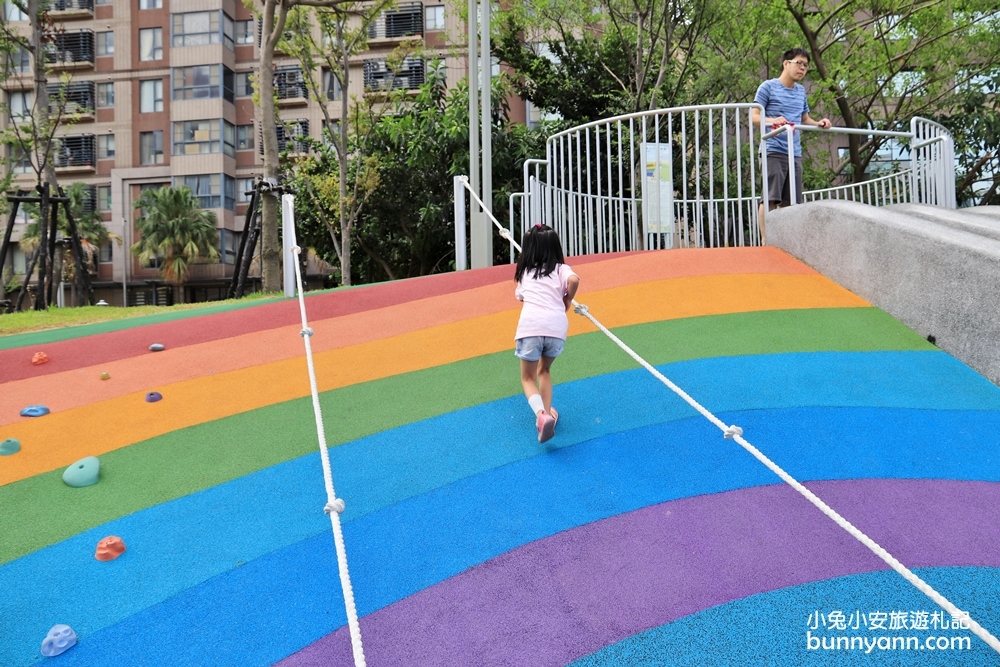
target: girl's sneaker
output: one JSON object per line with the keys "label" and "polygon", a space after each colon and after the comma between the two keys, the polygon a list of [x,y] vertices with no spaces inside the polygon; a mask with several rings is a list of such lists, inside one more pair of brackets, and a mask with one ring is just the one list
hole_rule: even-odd
{"label": "girl's sneaker", "polygon": [[538,432],[538,442],[543,443],[552,438],[554,434],[556,420],[551,416],[543,412],[539,414],[536,420],[536,425]]}

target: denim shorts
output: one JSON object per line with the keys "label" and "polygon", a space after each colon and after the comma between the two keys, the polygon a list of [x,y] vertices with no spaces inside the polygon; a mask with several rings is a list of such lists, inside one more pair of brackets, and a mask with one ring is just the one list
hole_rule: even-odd
{"label": "denim shorts", "polygon": [[521,359],[528,361],[538,361],[542,355],[553,359],[562,353],[565,341],[559,338],[543,336],[534,336],[515,340],[516,344],[515,355]]}

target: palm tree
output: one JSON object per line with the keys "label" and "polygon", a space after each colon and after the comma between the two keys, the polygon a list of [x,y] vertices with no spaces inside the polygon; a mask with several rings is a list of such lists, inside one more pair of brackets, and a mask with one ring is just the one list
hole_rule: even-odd
{"label": "palm tree", "polygon": [[211,261],[218,260],[219,253],[216,247],[219,241],[215,213],[201,209],[198,201],[187,186],[175,187],[168,186],[144,191],[139,199],[134,202],[134,208],[143,210],[136,224],[141,239],[130,248],[144,266],[150,266],[155,260],[160,260],[160,273],[167,282],[180,286],[184,283],[189,272],[189,265],[202,257]]}

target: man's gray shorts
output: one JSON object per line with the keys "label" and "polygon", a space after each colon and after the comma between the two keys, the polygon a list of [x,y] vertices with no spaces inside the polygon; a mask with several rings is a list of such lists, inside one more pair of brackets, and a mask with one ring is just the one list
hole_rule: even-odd
{"label": "man's gray shorts", "polygon": [[[788,177],[788,154],[768,153],[767,158],[768,182],[768,198],[770,202],[780,202],[784,206],[790,205]],[[794,157],[797,202],[802,202],[802,179],[803,173],[801,157]]]}

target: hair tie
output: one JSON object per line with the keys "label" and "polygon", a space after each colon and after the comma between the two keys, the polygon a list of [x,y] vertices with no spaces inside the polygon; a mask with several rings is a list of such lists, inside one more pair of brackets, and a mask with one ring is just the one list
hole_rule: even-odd
{"label": "hair tie", "polygon": [[536,223],[535,226],[536,228],[540,228],[542,227],[542,223]]}

